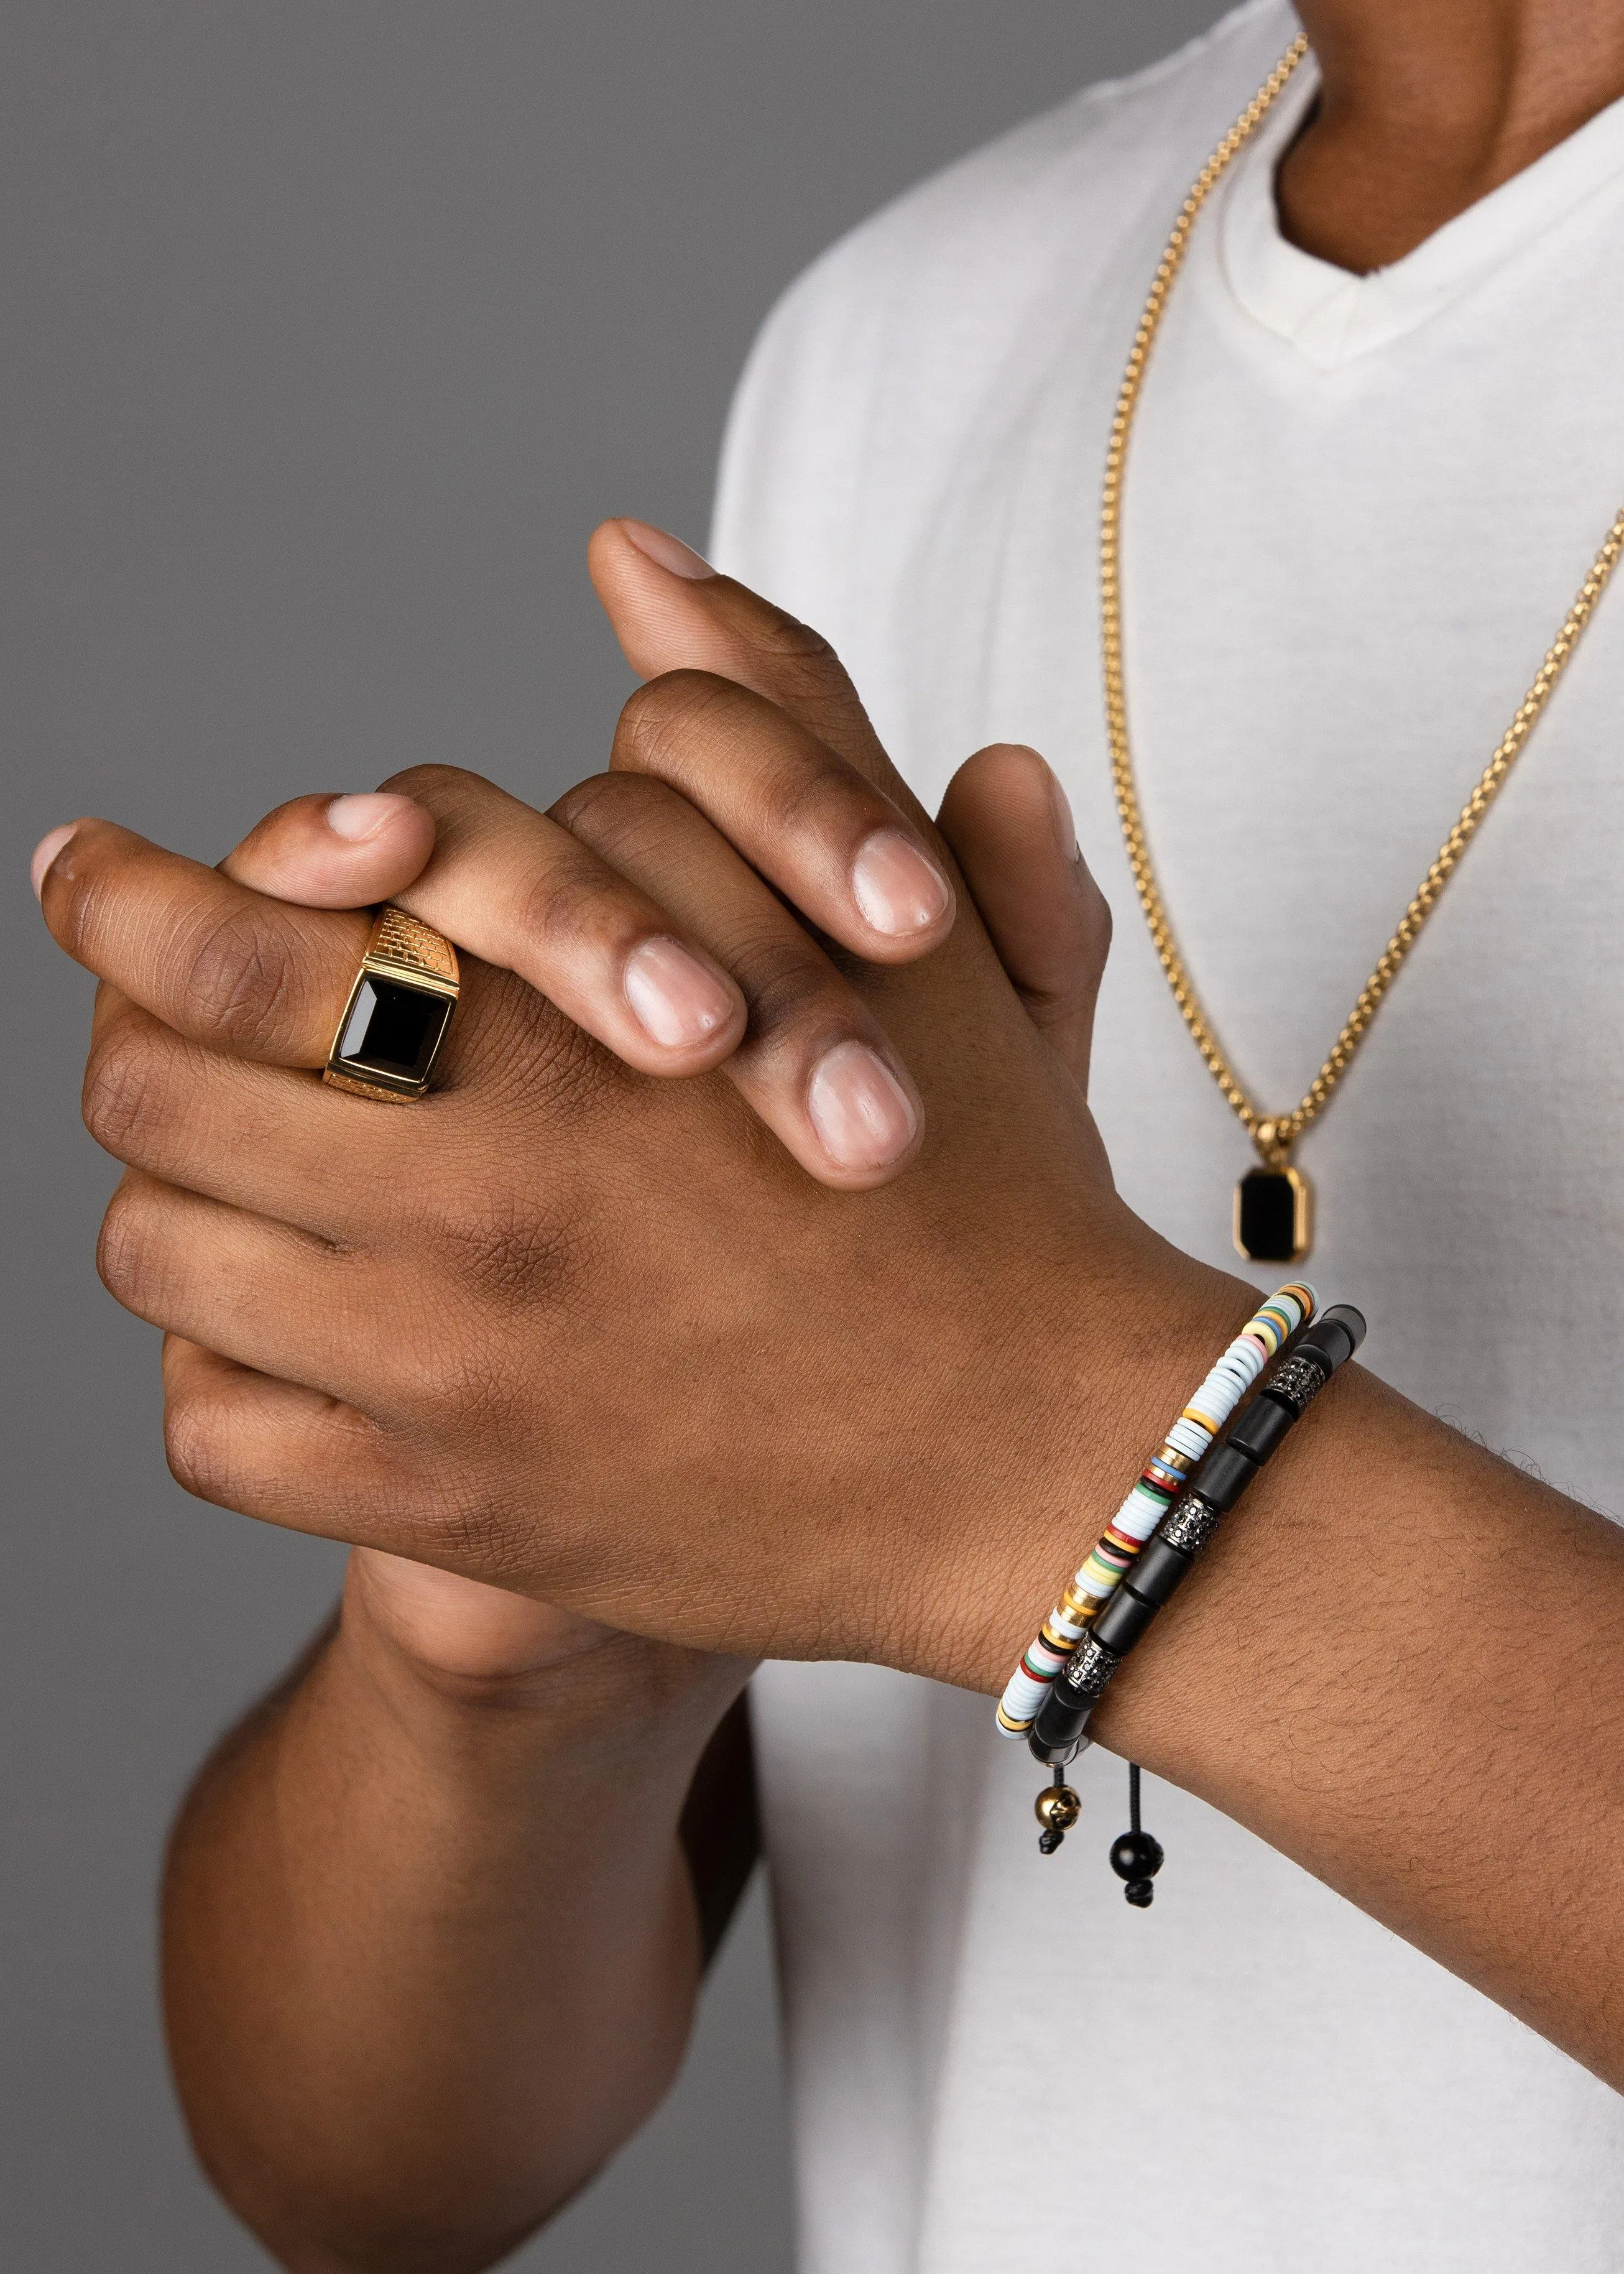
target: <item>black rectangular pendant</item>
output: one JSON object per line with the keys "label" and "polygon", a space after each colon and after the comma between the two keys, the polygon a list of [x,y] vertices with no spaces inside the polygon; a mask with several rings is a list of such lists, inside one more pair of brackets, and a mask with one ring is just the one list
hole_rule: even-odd
{"label": "black rectangular pendant", "polygon": [[1233,1245],[1248,1261],[1275,1264],[1297,1263],[1308,1253],[1312,1241],[1312,1193],[1307,1179],[1292,1167],[1268,1168],[1259,1165],[1240,1178],[1235,1189],[1232,1231]]}

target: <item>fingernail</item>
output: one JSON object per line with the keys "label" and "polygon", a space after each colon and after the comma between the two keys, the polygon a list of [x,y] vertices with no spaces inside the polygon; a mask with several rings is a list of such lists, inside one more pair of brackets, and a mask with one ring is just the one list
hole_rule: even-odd
{"label": "fingernail", "polygon": [[942,872],[906,834],[898,829],[882,828],[869,836],[858,852],[852,872],[853,889],[863,917],[874,930],[891,937],[904,937],[921,930],[939,920],[951,901],[951,887]]}
{"label": "fingernail", "polygon": [[703,557],[680,539],[658,527],[630,517],[621,517],[620,524],[632,544],[647,557],[669,572],[694,582],[711,577],[717,573]]}
{"label": "fingernail", "polygon": [[894,1161],[914,1140],[920,1122],[915,1106],[891,1071],[870,1047],[853,1040],[837,1044],[816,1065],[808,1087],[808,1113],[827,1153],[840,1166],[853,1170],[876,1169]]}
{"label": "fingernail", "polygon": [[328,826],[342,839],[357,842],[375,835],[398,813],[416,802],[402,794],[380,793],[345,794],[333,798],[326,808],[325,818]]}
{"label": "fingernail", "polygon": [[1064,859],[1070,862],[1078,860],[1079,851],[1072,811],[1064,788],[1052,769],[1046,769],[1057,838]]}
{"label": "fingernail", "polygon": [[633,1014],[651,1039],[667,1048],[690,1047],[707,1039],[727,1023],[734,1009],[732,996],[715,975],[673,939],[656,937],[642,943],[628,960],[622,983]]}
{"label": "fingernail", "polygon": [[30,870],[31,883],[36,900],[41,898],[45,876],[60,852],[74,834],[77,825],[65,825],[52,830],[37,845],[31,858]]}

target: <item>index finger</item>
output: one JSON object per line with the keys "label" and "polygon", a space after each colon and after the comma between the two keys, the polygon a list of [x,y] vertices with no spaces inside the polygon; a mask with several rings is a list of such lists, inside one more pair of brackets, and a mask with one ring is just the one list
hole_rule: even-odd
{"label": "index finger", "polygon": [[[263,894],[104,821],[79,822],[41,877],[45,919],[64,949],[178,1033],[218,1050],[291,1067],[318,1068],[326,1063],[372,927],[370,914],[314,910]],[[738,986],[701,946],[678,937],[663,910],[559,824],[532,815],[533,833],[504,847],[508,867],[531,855],[521,885],[525,906],[549,937],[546,993],[560,1010],[638,1070],[665,1075],[708,1071],[732,1052],[743,1034],[748,1013]],[[275,865],[274,828],[251,858],[239,847],[236,865]],[[477,928],[459,942],[479,954],[484,934]]]}
{"label": "index finger", "polygon": [[368,913],[308,908],[264,897],[215,870],[102,819],[77,821],[41,877],[41,903],[47,924],[65,952],[179,1034],[241,1057],[292,1067],[323,1065],[372,925]]}

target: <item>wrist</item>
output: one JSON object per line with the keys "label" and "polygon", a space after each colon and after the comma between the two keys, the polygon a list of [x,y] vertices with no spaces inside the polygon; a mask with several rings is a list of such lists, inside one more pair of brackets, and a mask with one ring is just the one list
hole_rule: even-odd
{"label": "wrist", "polygon": [[[1402,1655],[1392,1633],[1372,1623],[1368,1587],[1349,1583],[1350,1515],[1380,1497],[1375,1471],[1395,1454],[1416,1479],[1425,1476],[1441,1429],[1356,1363],[1343,1367],[1201,1554],[1198,1568],[1114,1682],[1088,1724],[1094,1740],[1210,1798],[1262,1759],[1267,1786],[1287,1727],[1297,1715],[1316,1723],[1327,1693],[1368,1694],[1392,1679]],[[1417,1690],[1425,1683],[1427,1666],[1445,1660],[1459,1601],[1445,1589],[1406,1621]]]}
{"label": "wrist", "polygon": [[432,1751],[517,1747],[526,1753],[570,1751],[586,1761],[605,1747],[622,1751],[632,1732],[656,1751],[668,1731],[680,1749],[696,1728],[702,1739],[748,1680],[752,1662],[649,1641],[585,1618],[445,1573],[357,1549],[351,1556],[330,1654],[336,1675],[361,1683],[422,1745]]}
{"label": "wrist", "polygon": [[1199,1382],[1258,1303],[1258,1290],[1230,1274],[1198,1263],[1132,1219],[1125,1261],[1102,1274],[1096,1258],[1067,1258],[1031,1290],[1023,1335],[1023,1380],[986,1452],[979,1492],[966,1509],[951,1609],[935,1626],[935,1665],[919,1669],[996,1697],[1049,1610]]}

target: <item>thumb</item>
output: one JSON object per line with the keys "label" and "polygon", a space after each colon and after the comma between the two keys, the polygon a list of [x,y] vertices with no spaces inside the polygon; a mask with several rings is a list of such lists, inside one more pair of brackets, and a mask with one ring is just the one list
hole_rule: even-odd
{"label": "thumb", "polygon": [[1059,781],[1038,752],[1022,745],[994,743],[966,760],[948,787],[938,821],[1001,961],[1032,1018],[1079,1082],[1086,1088],[1095,1002],[1109,944],[1110,910],[1079,853],[1070,808]]}
{"label": "thumb", "polygon": [[830,644],[821,634],[740,583],[719,573],[679,538],[646,523],[622,516],[599,524],[588,544],[588,568],[596,591],[630,666],[644,681],[678,671],[699,671],[734,681],[765,697],[879,787],[916,822],[927,818],[888,758],[847,674]]}
{"label": "thumb", "polygon": [[299,796],[272,811],[218,866],[227,877],[267,897],[312,907],[357,909],[390,900],[417,880],[435,847],[434,817],[411,798],[395,792]]}

